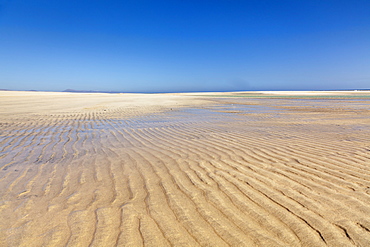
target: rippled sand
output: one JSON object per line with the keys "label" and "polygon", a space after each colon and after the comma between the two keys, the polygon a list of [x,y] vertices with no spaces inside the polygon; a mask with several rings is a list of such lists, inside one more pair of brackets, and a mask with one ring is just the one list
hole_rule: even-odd
{"label": "rippled sand", "polygon": [[283,92],[172,94],[89,94],[22,92],[0,92],[0,246],[226,246],[370,246],[370,92],[309,92],[296,94]]}

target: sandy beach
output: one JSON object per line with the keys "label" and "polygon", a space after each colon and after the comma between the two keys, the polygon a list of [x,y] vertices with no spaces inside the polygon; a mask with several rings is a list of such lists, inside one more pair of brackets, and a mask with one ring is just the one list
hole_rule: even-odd
{"label": "sandy beach", "polygon": [[0,91],[0,246],[246,246],[370,246],[370,91],[346,92],[258,92],[155,94],[117,94],[28,92]]}

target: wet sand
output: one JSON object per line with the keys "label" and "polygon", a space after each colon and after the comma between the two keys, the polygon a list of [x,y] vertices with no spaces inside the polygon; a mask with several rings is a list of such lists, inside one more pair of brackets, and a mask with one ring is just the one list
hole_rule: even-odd
{"label": "wet sand", "polygon": [[17,92],[0,92],[0,246],[370,246],[370,92],[247,92],[225,93],[159,94],[100,94]]}

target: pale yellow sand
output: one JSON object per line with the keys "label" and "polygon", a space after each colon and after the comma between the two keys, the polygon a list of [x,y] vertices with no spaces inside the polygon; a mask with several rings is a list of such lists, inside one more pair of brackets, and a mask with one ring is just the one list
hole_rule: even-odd
{"label": "pale yellow sand", "polygon": [[[252,92],[144,95],[138,94],[88,94],[21,92],[0,92],[0,246],[225,246],[370,246],[370,92],[280,92]],[[302,98],[298,97],[319,95],[331,98]]]}

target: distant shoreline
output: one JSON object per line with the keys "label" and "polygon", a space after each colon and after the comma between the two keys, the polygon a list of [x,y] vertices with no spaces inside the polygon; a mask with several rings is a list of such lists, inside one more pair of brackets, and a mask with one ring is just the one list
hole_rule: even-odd
{"label": "distant shoreline", "polygon": [[61,93],[59,92],[74,93],[98,93],[119,94],[123,93],[156,94],[160,94],[183,93],[227,93],[258,92],[262,92],[275,93],[298,92],[366,92],[370,91],[370,89],[339,89],[317,90],[246,90],[226,91],[228,90],[222,91],[159,91],[151,92],[129,91],[107,91],[101,90],[103,91],[97,90],[80,90],[68,89],[61,91],[38,90],[20,90],[4,89],[0,89],[0,91],[13,91],[36,92],[54,92]]}

